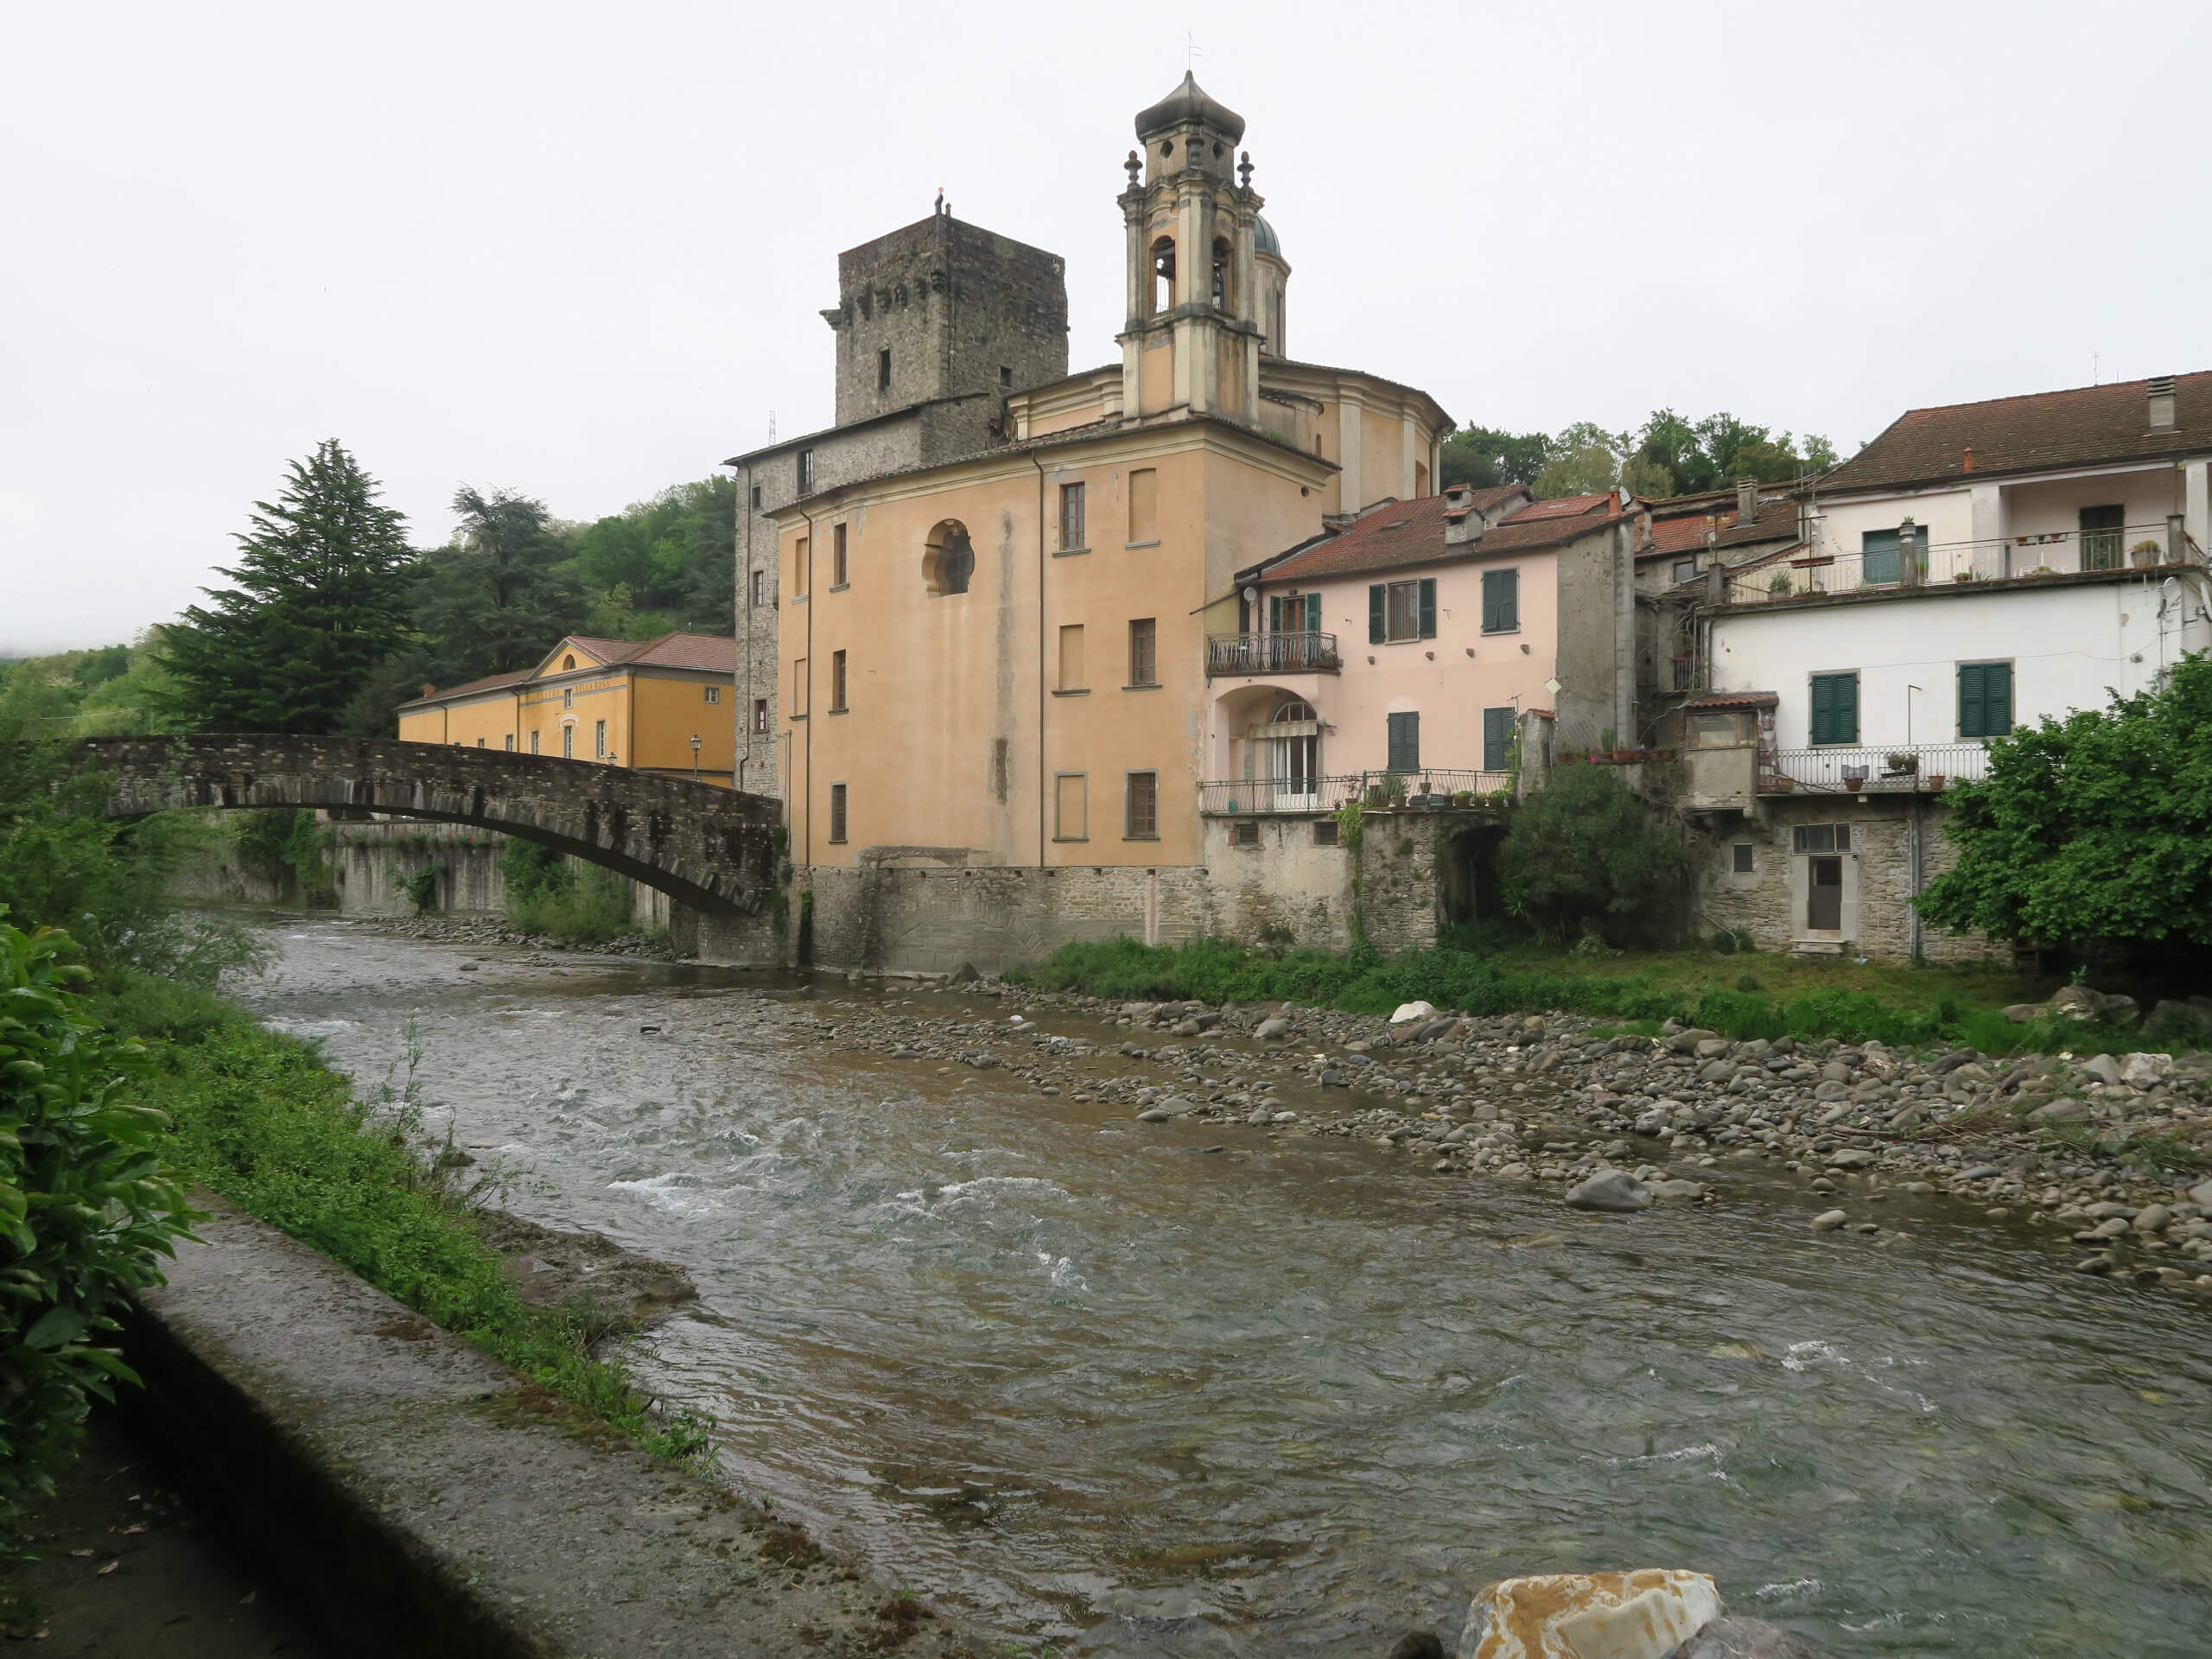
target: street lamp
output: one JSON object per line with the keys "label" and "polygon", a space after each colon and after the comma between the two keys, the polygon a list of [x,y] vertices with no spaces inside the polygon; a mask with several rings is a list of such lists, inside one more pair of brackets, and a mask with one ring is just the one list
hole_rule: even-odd
{"label": "street lamp", "polygon": [[690,736],[690,742],[694,759],[694,781],[700,781],[700,771],[699,758],[702,743],[701,736],[695,733]]}

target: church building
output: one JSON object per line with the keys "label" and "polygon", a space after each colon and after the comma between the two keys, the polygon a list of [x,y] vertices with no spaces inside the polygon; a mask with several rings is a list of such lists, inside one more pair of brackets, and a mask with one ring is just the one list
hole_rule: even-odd
{"label": "church building", "polygon": [[1290,264],[1255,191],[1243,122],[1190,78],[1138,118],[1120,196],[1127,312],[1115,361],[1067,374],[1065,287],[1053,257],[938,214],[842,258],[840,303],[823,314],[837,334],[837,428],[740,458],[739,631],[760,661],[740,671],[747,789],[783,793],[799,879],[837,868],[1187,869],[1202,863],[1201,791],[1213,741],[1207,642],[1240,631],[1238,574],[1374,501],[1428,495],[1452,420],[1427,393],[1370,374],[1297,361],[1288,349]]}

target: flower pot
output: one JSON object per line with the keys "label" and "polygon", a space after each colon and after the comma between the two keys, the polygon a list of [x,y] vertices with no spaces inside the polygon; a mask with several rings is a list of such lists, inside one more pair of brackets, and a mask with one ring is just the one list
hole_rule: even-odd
{"label": "flower pot", "polygon": [[1614,762],[1619,764],[1633,763],[1640,757],[1637,750],[1617,748],[1611,751],[1611,758]]}
{"label": "flower pot", "polygon": [[1847,791],[1855,793],[1863,790],[1867,780],[1865,773],[1853,774],[1846,772],[1843,776],[1843,783]]}
{"label": "flower pot", "polygon": [[1941,792],[1946,788],[1948,780],[1946,774],[1932,773],[1928,777],[1928,785],[1932,792]]}
{"label": "flower pot", "polygon": [[1777,792],[1789,793],[1794,791],[1796,781],[1792,777],[1787,774],[1779,774],[1773,780],[1773,786]]}

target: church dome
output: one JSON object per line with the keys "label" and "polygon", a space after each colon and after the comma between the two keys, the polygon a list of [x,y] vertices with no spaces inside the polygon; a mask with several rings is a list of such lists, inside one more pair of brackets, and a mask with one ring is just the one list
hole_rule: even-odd
{"label": "church dome", "polygon": [[1270,256],[1281,259],[1283,256],[1278,235],[1264,216],[1255,216],[1255,252],[1261,256]]}
{"label": "church dome", "polygon": [[1231,145],[1242,139],[1245,124],[1243,118],[1205,92],[1197,84],[1193,74],[1187,71],[1181,84],[1165,99],[1137,115],[1135,131],[1141,142],[1195,120],[1224,137]]}

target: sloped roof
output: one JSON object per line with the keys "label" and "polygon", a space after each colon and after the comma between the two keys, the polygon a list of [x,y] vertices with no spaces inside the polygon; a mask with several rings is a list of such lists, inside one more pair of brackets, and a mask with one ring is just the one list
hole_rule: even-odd
{"label": "sloped roof", "polygon": [[1767,709],[1778,707],[1778,695],[1770,691],[1743,691],[1710,694],[1683,704],[1684,711],[1703,711],[1744,708]]}
{"label": "sloped roof", "polygon": [[644,641],[624,641],[576,635],[565,636],[534,668],[488,677],[452,687],[435,690],[402,706],[437,701],[517,685],[566,672],[583,672],[587,670],[565,671],[553,665],[571,647],[591,659],[593,667],[652,666],[734,674],[737,642],[731,637],[673,632]]}
{"label": "sloped roof", "polygon": [[[1604,494],[1531,503],[1487,529],[1477,541],[1446,543],[1446,526],[1470,510],[1440,494],[1394,503],[1367,512],[1353,523],[1264,569],[1264,580],[1312,579],[1559,545],[1613,524],[1622,516],[1612,511],[1613,496]],[[1501,490],[1473,493],[1493,505],[1522,486],[1508,486]]]}
{"label": "sloped roof", "polygon": [[2141,379],[1907,411],[1872,442],[1822,480],[1824,493],[1925,483],[1965,476],[1969,448],[1974,473],[2007,474],[2121,461],[2151,460],[2212,450],[2212,370],[2174,376],[2176,420],[2172,430],[2152,431],[2148,421],[2149,382]]}
{"label": "sloped roof", "polygon": [[[1668,513],[1669,501],[1651,503],[1651,554],[1681,554],[1706,548],[1708,531],[1714,532],[1713,544],[1725,549],[1797,538],[1800,533],[1798,503],[1794,499],[1759,500],[1752,521],[1739,521],[1733,491],[1707,497],[1675,499],[1694,503],[1688,510]],[[1725,498],[1728,505],[1723,509],[1717,504]]]}
{"label": "sloped roof", "polygon": [[446,700],[508,687],[528,680],[533,677],[532,671],[526,670],[487,677],[442,689],[434,689],[427,696],[410,700],[410,703]]}

